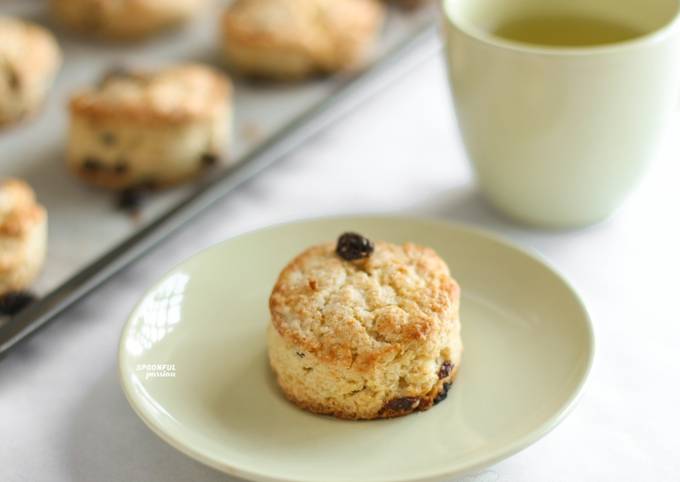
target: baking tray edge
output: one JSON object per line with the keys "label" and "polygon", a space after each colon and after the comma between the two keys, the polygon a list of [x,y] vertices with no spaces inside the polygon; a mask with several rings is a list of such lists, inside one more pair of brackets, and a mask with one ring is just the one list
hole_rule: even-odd
{"label": "baking tray edge", "polygon": [[0,358],[36,332],[68,307],[83,297],[180,228],[195,216],[262,171],[343,116],[386,85],[396,80],[439,51],[441,47],[434,21],[424,26],[414,35],[396,46],[367,70],[345,80],[332,94],[292,121],[236,164],[214,179],[203,185],[187,198],[161,215],[153,221],[78,272],[58,287],[18,314],[0,325]]}

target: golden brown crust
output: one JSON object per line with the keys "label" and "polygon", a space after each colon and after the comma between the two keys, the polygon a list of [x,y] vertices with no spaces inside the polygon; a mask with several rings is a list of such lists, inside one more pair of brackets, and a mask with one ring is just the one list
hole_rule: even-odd
{"label": "golden brown crust", "polygon": [[216,107],[231,99],[232,88],[228,78],[210,67],[196,64],[188,64],[168,68],[155,72],[133,72],[107,76],[99,86],[81,91],[72,97],[69,105],[72,115],[84,117],[96,122],[99,118],[109,120],[116,118],[132,122],[177,124],[211,117]]}
{"label": "golden brown crust", "polygon": [[384,7],[376,0],[347,0],[340,2],[333,0],[236,0],[225,12],[222,18],[223,41],[228,61],[245,74],[287,78],[301,77],[317,72],[331,72],[355,68],[363,62],[383,21]]}
{"label": "golden brown crust", "polygon": [[8,17],[0,17],[0,87],[0,127],[28,117],[39,108],[50,86],[61,61],[61,54],[54,36],[46,29],[28,22]]}
{"label": "golden brown crust", "polygon": [[41,26],[13,18],[0,16],[0,36],[3,40],[0,44],[0,66],[12,69],[11,76],[15,77],[14,82],[20,85],[37,72],[52,71],[58,66],[61,56],[56,40],[50,32]]}
{"label": "golden brown crust", "polygon": [[14,179],[0,181],[0,236],[13,237],[19,237],[23,236],[37,224],[44,222],[46,216],[46,212],[44,208],[36,202],[35,196],[32,190],[25,182]]}
{"label": "golden brown crust", "polygon": [[367,259],[354,262],[344,261],[335,254],[335,243],[329,243],[309,248],[290,262],[281,273],[273,289],[269,303],[273,325],[282,337],[324,361],[366,370],[398,353],[404,345],[423,340],[440,329],[442,324],[451,319],[458,308],[459,286],[450,278],[448,268],[433,250],[408,243],[402,246],[377,242],[374,254]]}
{"label": "golden brown crust", "polygon": [[39,273],[45,257],[47,233],[47,214],[44,208],[37,203],[32,189],[24,182],[12,179],[0,181],[0,295],[13,291],[25,289]]}

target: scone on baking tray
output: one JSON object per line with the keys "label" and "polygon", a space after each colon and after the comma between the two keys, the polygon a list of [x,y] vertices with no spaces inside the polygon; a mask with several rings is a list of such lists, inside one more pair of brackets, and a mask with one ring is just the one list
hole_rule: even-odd
{"label": "scone on baking tray", "polygon": [[61,23],[75,31],[111,39],[131,39],[140,38],[186,21],[208,4],[211,0],[50,0],[50,6],[53,13]]}
{"label": "scone on baking tray", "polygon": [[169,67],[152,72],[113,71],[104,76],[98,85],[78,93],[70,99],[70,125],[68,137],[67,162],[71,171],[91,184],[113,189],[122,189],[139,186],[162,187],[193,177],[225,158],[230,138],[231,122],[231,83],[224,75],[209,67],[192,64]]}
{"label": "scone on baking tray", "polygon": [[8,293],[23,290],[28,287],[38,274],[45,259],[47,239],[47,215],[45,210],[36,200],[32,189],[24,182],[13,179],[0,179],[0,297]]}
{"label": "scone on baking tray", "polygon": [[228,64],[244,75],[278,79],[297,79],[318,73],[330,73],[360,67],[369,55],[382,24],[384,15],[384,6],[375,0],[236,0],[226,9],[222,19],[222,46]]}
{"label": "scone on baking tray", "polygon": [[9,124],[29,115],[40,107],[50,87],[61,62],[61,54],[57,42],[51,33],[42,27],[20,20],[8,17],[0,17],[0,125]]}
{"label": "scone on baking tray", "polygon": [[346,233],[335,243],[320,244],[305,250],[285,267],[275,284],[270,299],[271,322],[268,331],[268,348],[270,362],[284,395],[295,404],[309,411],[350,419],[390,418],[428,409],[445,398],[459,368],[463,349],[460,335],[459,306],[459,287],[451,277],[446,263],[431,249],[412,244],[396,245],[381,241],[374,244],[356,233]]}

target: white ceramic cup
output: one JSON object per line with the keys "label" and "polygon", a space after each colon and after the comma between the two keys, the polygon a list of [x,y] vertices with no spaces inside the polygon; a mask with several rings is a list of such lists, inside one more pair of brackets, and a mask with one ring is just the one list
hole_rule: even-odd
{"label": "white ceramic cup", "polygon": [[[456,113],[466,149],[485,197],[501,211],[523,222],[546,227],[569,227],[586,225],[605,218],[618,206],[640,177],[645,165],[651,158],[677,103],[680,60],[680,0],[444,0],[445,33],[450,77]],[[555,47],[507,41],[492,34],[502,22],[543,15],[581,15],[627,24],[643,32],[639,37],[619,43],[578,47]]]}

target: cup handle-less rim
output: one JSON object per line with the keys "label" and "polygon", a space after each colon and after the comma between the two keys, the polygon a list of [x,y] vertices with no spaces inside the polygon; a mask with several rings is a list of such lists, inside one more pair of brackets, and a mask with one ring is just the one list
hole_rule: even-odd
{"label": "cup handle-less rim", "polygon": [[680,0],[676,1],[675,12],[670,20],[658,28],[633,39],[612,44],[574,47],[568,47],[542,46],[503,39],[487,32],[453,11],[453,3],[460,0],[442,0],[441,8],[446,23],[468,36],[488,45],[518,52],[536,55],[555,56],[582,56],[598,54],[610,54],[632,49],[647,47],[663,42],[680,30]]}

